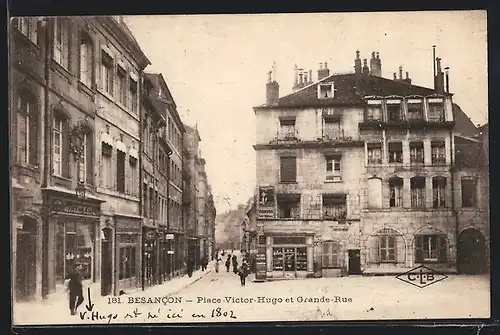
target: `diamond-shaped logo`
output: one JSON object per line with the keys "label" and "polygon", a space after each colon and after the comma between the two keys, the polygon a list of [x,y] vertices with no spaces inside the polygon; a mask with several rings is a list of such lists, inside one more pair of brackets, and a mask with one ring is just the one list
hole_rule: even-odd
{"label": "diamond-shaped logo", "polygon": [[422,288],[426,287],[448,278],[448,276],[444,274],[434,270],[422,265],[417,267],[410,270],[405,273],[398,275],[396,278],[404,282],[408,283],[417,287]]}

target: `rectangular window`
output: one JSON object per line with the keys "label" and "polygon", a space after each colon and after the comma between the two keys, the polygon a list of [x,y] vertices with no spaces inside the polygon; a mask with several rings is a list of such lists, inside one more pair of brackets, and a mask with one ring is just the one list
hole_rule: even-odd
{"label": "rectangular window", "polygon": [[346,219],[347,217],[347,209],[346,194],[332,194],[328,195],[326,194],[322,198],[323,208],[322,212],[323,214],[323,219],[328,220],[332,220],[336,221]]}
{"label": "rectangular window", "polygon": [[379,256],[380,262],[395,262],[396,260],[396,236],[386,235],[384,236],[379,236]]}
{"label": "rectangular window", "polygon": [[153,188],[149,188],[149,194],[148,198],[149,206],[149,216],[151,219],[154,218],[155,214],[155,199],[154,192]]}
{"label": "rectangular window", "polygon": [[17,113],[17,129],[18,127],[17,136],[17,160],[18,162],[27,164],[29,155],[29,118],[27,114]]}
{"label": "rectangular window", "polygon": [[339,181],[342,179],[341,168],[341,161],[340,157],[326,157],[326,180],[329,181]]}
{"label": "rectangular window", "polygon": [[62,176],[62,161],[63,149],[62,151],[63,143],[63,120],[56,118],[55,117],[53,125],[53,173],[58,176]]}
{"label": "rectangular window", "polygon": [[341,256],[341,247],[339,242],[332,241],[322,242],[322,268],[337,268],[341,266],[340,262]]}
{"label": "rectangular window", "polygon": [[324,121],[324,137],[328,139],[339,139],[343,137],[342,131],[341,129],[341,125],[339,121],[336,121],[328,119]]}
{"label": "rectangular window", "polygon": [[126,106],[127,103],[126,98],[127,93],[126,88],[126,73],[124,69],[119,66],[117,66],[117,93],[119,98],[119,102],[123,105]]}
{"label": "rectangular window", "polygon": [[289,118],[291,119],[286,118],[288,119],[280,119],[280,139],[285,140],[293,140],[297,138],[297,134],[295,126],[295,118]]}
{"label": "rectangular window", "polygon": [[125,158],[126,154],[123,152],[119,150],[117,150],[117,171],[116,175],[117,191],[121,193],[125,193]]}
{"label": "rectangular window", "polygon": [[431,151],[432,163],[433,165],[446,164],[445,147],[445,142],[443,141],[432,141],[431,144]]}
{"label": "rectangular window", "polygon": [[472,178],[462,178],[461,181],[461,189],[462,203],[462,207],[471,208],[476,207],[477,205],[477,183],[476,179]]}
{"label": "rectangular window", "polygon": [[277,195],[277,204],[280,218],[285,218],[290,219],[294,218],[296,219],[300,217],[300,196],[292,195]]}
{"label": "rectangular window", "polygon": [[415,260],[417,263],[428,262],[447,262],[448,246],[446,235],[442,234],[432,234],[428,235],[415,235]]}
{"label": "rectangular window", "polygon": [[80,35],[79,64],[79,80],[88,87],[92,89],[93,67],[93,47],[92,40],[87,33],[83,33]]}
{"label": "rectangular window", "polygon": [[390,142],[388,146],[389,162],[390,163],[402,163],[403,161],[402,148],[402,143],[400,142]]}
{"label": "rectangular window", "polygon": [[[92,278],[92,273],[94,254],[94,238],[91,232],[92,230],[91,225],[83,223],[77,223],[69,221],[65,223],[60,223],[58,227],[58,247],[57,254],[59,254],[63,257],[58,257],[58,263],[64,259],[64,264],[57,264],[58,271],[63,270],[64,276],[65,279],[73,268],[78,268],[83,280]],[[58,278],[62,277],[59,273]]]}
{"label": "rectangular window", "polygon": [[69,52],[70,32],[70,20],[66,18],[55,18],[54,25],[54,50],[53,59],[60,65],[65,69],[69,70],[69,60],[70,56]]}
{"label": "rectangular window", "polygon": [[436,208],[442,208],[446,207],[446,178],[442,177],[434,177],[432,181],[433,187],[433,207]]}
{"label": "rectangular window", "polygon": [[410,182],[411,194],[411,207],[416,208],[425,208],[425,178],[421,177],[413,177],[415,178],[411,178]]}
{"label": "rectangular window", "polygon": [[102,148],[101,157],[101,183],[102,187],[109,189],[113,189],[113,180],[112,175],[113,177],[112,166],[112,146],[104,142],[101,143]]}
{"label": "rectangular window", "polygon": [[380,105],[371,105],[367,107],[366,121],[381,121],[382,119],[382,110]]}
{"label": "rectangular window", "polygon": [[149,207],[148,190],[148,186],[145,182],[143,185],[143,213],[144,217],[148,218],[149,216]]}
{"label": "rectangular window", "polygon": [[131,110],[133,113],[137,113],[137,104],[138,100],[137,89],[137,82],[131,78],[130,79],[129,91],[130,95],[130,104]]}
{"label": "rectangular window", "polygon": [[367,143],[367,160],[368,164],[382,164],[382,144],[380,143]]}
{"label": "rectangular window", "polygon": [[401,104],[399,103],[397,104],[387,104],[387,116],[388,122],[397,123],[401,121]]}
{"label": "rectangular window", "polygon": [[37,20],[38,19],[34,18],[24,17],[26,18],[21,18],[17,19],[17,27],[21,33],[31,40],[34,44],[38,44],[38,29],[37,24],[38,26]]}
{"label": "rectangular window", "polygon": [[428,117],[428,121],[433,122],[445,122],[444,107],[443,103],[429,103]]}
{"label": "rectangular window", "polygon": [[87,144],[88,138],[87,133],[84,133],[83,136],[82,146],[83,146],[81,155],[79,159],[79,182],[86,183],[87,179],[87,150],[88,142]]}
{"label": "rectangular window", "polygon": [[139,180],[137,164],[137,159],[131,156],[129,159],[130,180],[128,184],[128,193],[131,195],[136,196],[138,193],[138,184]]}
{"label": "rectangular window", "polygon": [[108,94],[113,95],[113,58],[109,55],[106,52],[102,51],[101,59],[102,65],[102,74],[101,72],[102,87]]}
{"label": "rectangular window", "polygon": [[410,145],[410,163],[415,164],[423,164],[424,162],[424,147],[423,142],[419,141],[415,142],[410,142],[409,147]]}
{"label": "rectangular window", "polygon": [[120,247],[120,266],[119,279],[127,279],[135,277],[136,273],[136,246],[128,246],[126,247]]}
{"label": "rectangular window", "polygon": [[403,191],[403,179],[401,178],[391,178],[389,181],[389,189],[390,193],[389,206],[392,207],[402,207],[403,205],[403,197],[402,199]]}
{"label": "rectangular window", "polygon": [[297,174],[296,157],[281,157],[280,160],[280,181],[285,183],[288,182],[296,182],[297,178]]}
{"label": "rectangular window", "polygon": [[410,101],[407,105],[408,111],[408,119],[411,120],[422,120],[423,118],[423,105],[421,102],[415,103],[410,103]]}

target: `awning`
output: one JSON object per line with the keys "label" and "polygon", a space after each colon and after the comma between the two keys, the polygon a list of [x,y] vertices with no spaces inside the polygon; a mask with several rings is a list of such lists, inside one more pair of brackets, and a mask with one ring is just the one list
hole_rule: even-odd
{"label": "awning", "polygon": [[101,134],[101,141],[113,147],[114,143],[113,139],[110,134],[104,132],[102,133]]}
{"label": "awning", "polygon": [[138,82],[138,78],[137,74],[132,71],[130,71],[129,74],[130,78],[135,81]]}
{"label": "awning", "polygon": [[138,153],[137,149],[133,148],[130,148],[129,151],[129,155],[134,158],[137,159],[138,159]]}
{"label": "awning", "polygon": [[120,141],[116,141],[115,145],[116,149],[122,151],[124,153],[128,152],[127,151],[127,148],[124,142]]}

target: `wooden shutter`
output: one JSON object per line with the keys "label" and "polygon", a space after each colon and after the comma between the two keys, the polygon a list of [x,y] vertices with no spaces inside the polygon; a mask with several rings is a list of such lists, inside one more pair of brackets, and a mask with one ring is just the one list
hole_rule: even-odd
{"label": "wooden shutter", "polygon": [[70,147],[70,138],[69,123],[67,119],[62,121],[62,140],[61,155],[62,173],[63,177],[65,177],[69,178],[70,176],[70,154],[71,156]]}
{"label": "wooden shutter", "polygon": [[296,157],[281,157],[280,164],[281,181],[284,182],[295,182],[296,180]]}
{"label": "wooden shutter", "polygon": [[423,242],[423,236],[421,235],[416,235],[415,238],[414,242],[415,250],[415,262],[419,262],[417,263],[423,262],[423,248],[422,250]]}
{"label": "wooden shutter", "polygon": [[34,109],[34,105],[29,103],[30,108],[28,118],[29,116],[29,143],[25,143],[29,146],[29,154],[28,161],[30,165],[37,166],[38,164],[38,115]]}
{"label": "wooden shutter", "polygon": [[438,236],[438,261],[441,262],[446,262],[447,260],[447,239],[445,235],[442,235]]}
{"label": "wooden shutter", "polygon": [[330,252],[329,254],[330,248],[330,243],[328,242],[323,242],[323,255],[322,266],[323,268],[327,268],[330,267]]}
{"label": "wooden shutter", "polygon": [[87,136],[86,149],[86,172],[87,174],[86,179],[86,183],[89,185],[94,185],[94,176],[93,172],[94,168],[93,161],[93,152],[94,154],[93,145],[94,143],[93,139],[93,135],[90,131],[85,135]]}
{"label": "wooden shutter", "polygon": [[388,242],[388,261],[395,261],[396,259],[396,236],[387,236]]}
{"label": "wooden shutter", "polygon": [[379,256],[380,248],[379,249],[380,240],[379,242],[380,237],[378,236],[372,236],[369,238],[370,252],[370,262],[373,263],[378,263],[380,258]]}

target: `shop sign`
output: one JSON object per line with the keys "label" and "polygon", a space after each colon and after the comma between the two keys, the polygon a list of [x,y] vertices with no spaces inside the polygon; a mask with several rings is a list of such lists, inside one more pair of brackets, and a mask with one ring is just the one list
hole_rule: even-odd
{"label": "shop sign", "polygon": [[151,239],[155,239],[155,231],[148,231],[146,234],[146,239],[151,240]]}
{"label": "shop sign", "polygon": [[100,213],[99,207],[94,205],[86,204],[71,202],[66,200],[58,199],[53,199],[51,205],[53,211],[57,213],[64,213],[81,215],[99,217]]}
{"label": "shop sign", "polygon": [[165,237],[165,239],[169,240],[173,240],[174,238],[174,234],[166,234]]}
{"label": "shop sign", "polygon": [[174,255],[174,251],[172,250],[168,250],[167,253],[168,254],[172,255],[173,253]]}
{"label": "shop sign", "polygon": [[261,246],[258,246],[257,250],[256,259],[256,272],[255,279],[258,281],[264,281],[266,278],[266,249],[265,245]]}
{"label": "shop sign", "polygon": [[275,190],[273,186],[259,186],[258,215],[259,218],[275,218]]}

